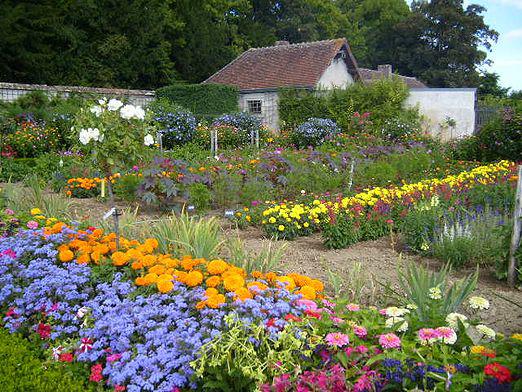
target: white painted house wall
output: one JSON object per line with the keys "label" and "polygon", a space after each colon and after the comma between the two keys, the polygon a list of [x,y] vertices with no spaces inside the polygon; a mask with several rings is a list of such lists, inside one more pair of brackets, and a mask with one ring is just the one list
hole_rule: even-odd
{"label": "white painted house wall", "polygon": [[278,97],[277,91],[263,91],[258,92],[241,92],[239,95],[239,107],[241,111],[249,112],[248,100],[257,100],[261,101],[262,114],[259,115],[264,125],[273,130],[279,129]]}
{"label": "white painted house wall", "polygon": [[[472,88],[412,88],[406,102],[406,107],[418,107],[420,112],[425,117],[425,126],[430,135],[446,140],[472,135],[475,129],[475,119],[476,89]],[[447,119],[451,119],[455,121],[455,126],[452,127],[447,125]]]}
{"label": "white painted house wall", "polygon": [[353,78],[349,72],[346,63],[344,59],[340,57],[334,59],[322,75],[317,83],[317,87],[321,89],[346,88],[346,87],[354,82]]}

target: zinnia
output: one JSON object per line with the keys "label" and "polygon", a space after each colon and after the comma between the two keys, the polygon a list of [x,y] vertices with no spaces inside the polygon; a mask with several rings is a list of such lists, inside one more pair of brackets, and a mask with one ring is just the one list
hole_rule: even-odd
{"label": "zinnia", "polygon": [[484,368],[484,374],[495,377],[498,381],[502,383],[509,382],[511,381],[511,373],[509,369],[507,367],[503,366],[496,362],[489,364],[487,364]]}
{"label": "zinnia", "polygon": [[439,339],[439,334],[437,330],[430,328],[423,328],[418,331],[418,336],[421,341],[422,344],[424,345],[433,343]]}
{"label": "zinnia", "polygon": [[396,348],[400,348],[401,344],[401,341],[399,337],[393,333],[387,333],[389,334],[384,334],[379,337],[379,342],[382,347],[386,349]]}
{"label": "zinnia", "polygon": [[349,344],[349,336],[345,334],[337,332],[335,333],[330,333],[326,335],[325,340],[328,344],[334,347],[342,347],[348,344]]}
{"label": "zinnia", "polygon": [[488,300],[482,297],[474,296],[469,299],[469,304],[472,309],[482,310],[487,309],[489,309],[490,304]]}
{"label": "zinnia", "polygon": [[439,338],[443,343],[451,345],[455,343],[457,339],[457,336],[454,330],[448,327],[440,327],[436,329],[436,330],[439,335]]}

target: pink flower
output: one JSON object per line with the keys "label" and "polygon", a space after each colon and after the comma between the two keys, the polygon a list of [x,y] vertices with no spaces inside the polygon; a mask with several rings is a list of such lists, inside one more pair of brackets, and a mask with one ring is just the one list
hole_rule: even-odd
{"label": "pink flower", "polygon": [[355,312],[360,310],[360,306],[356,304],[351,303],[346,306],[347,310],[354,312]]}
{"label": "pink flower", "polygon": [[331,357],[330,353],[326,350],[321,350],[319,353],[319,355],[324,362],[330,361]]}
{"label": "pink flower", "polygon": [[305,299],[300,299],[298,300],[297,301],[297,305],[305,306],[306,310],[313,311],[317,311],[318,308],[316,303],[314,301]]}
{"label": "pink flower", "polygon": [[389,334],[384,334],[379,337],[379,342],[381,346],[385,349],[387,349],[400,348],[401,344],[401,341],[399,337],[393,333],[387,333]]}
{"label": "pink flower", "polygon": [[361,326],[357,326],[357,325],[353,327],[354,332],[356,336],[362,339],[363,339],[367,336],[367,332],[366,328],[365,328]]}
{"label": "pink flower", "polygon": [[379,312],[381,315],[387,316],[387,309],[380,309]]}
{"label": "pink flower", "polygon": [[355,350],[351,347],[346,347],[344,350],[345,354],[349,357],[353,352]]}
{"label": "pink flower", "polygon": [[334,303],[327,300],[328,299],[323,299],[322,302],[326,307],[330,308],[334,308],[335,306],[335,304]]}
{"label": "pink flower", "polygon": [[423,328],[418,331],[418,336],[421,341],[422,345],[431,344],[435,342],[439,339],[439,333],[437,330],[430,328]]}
{"label": "pink flower", "polygon": [[3,255],[7,256],[13,259],[17,257],[16,252],[11,249],[7,249],[2,252],[2,256]]}
{"label": "pink flower", "polygon": [[330,333],[326,335],[325,339],[328,344],[334,347],[342,347],[348,344],[349,344],[349,336],[345,334],[337,332],[335,333]]}
{"label": "pink flower", "polygon": [[4,210],[5,214],[10,215],[14,215],[14,211],[11,209],[8,208]]}
{"label": "pink flower", "polygon": [[116,354],[112,354],[106,357],[107,362],[114,362],[120,359],[122,356],[122,355],[118,353]]}
{"label": "pink flower", "polygon": [[27,226],[28,228],[33,230],[38,228],[39,225],[38,222],[37,222],[33,220],[27,222]]}
{"label": "pink flower", "polygon": [[457,336],[455,332],[452,328],[448,327],[440,327],[436,329],[436,330],[438,334],[439,338],[443,343],[451,345],[455,343],[457,339]]}
{"label": "pink flower", "polygon": [[360,345],[355,348],[356,353],[363,354],[369,351],[369,349],[367,347],[363,345]]}
{"label": "pink flower", "polygon": [[332,316],[331,319],[334,324],[338,325],[344,322],[344,320],[338,317],[334,316]]}
{"label": "pink flower", "polygon": [[126,386],[120,385],[115,385],[114,390],[114,392],[124,392],[126,390]]}

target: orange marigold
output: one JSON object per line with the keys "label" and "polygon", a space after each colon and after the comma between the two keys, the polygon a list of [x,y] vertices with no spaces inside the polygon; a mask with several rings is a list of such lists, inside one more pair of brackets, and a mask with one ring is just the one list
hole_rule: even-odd
{"label": "orange marigold", "polygon": [[152,255],[144,255],[140,260],[144,267],[150,267],[156,264],[157,259],[156,256]]}
{"label": "orange marigold", "polygon": [[267,289],[268,289],[268,287],[267,285],[263,283],[258,281],[254,281],[247,284],[247,286],[251,291],[256,292],[263,291]]}
{"label": "orange marigold", "polygon": [[221,260],[211,260],[207,265],[207,272],[213,275],[219,275],[226,271],[228,267],[228,265],[225,261]]}
{"label": "orange marigold", "polygon": [[113,253],[111,257],[111,258],[113,265],[117,266],[121,266],[125,265],[128,261],[129,260],[128,256],[124,253],[120,251],[116,251],[118,252]]}
{"label": "orange marigold", "polygon": [[316,279],[312,279],[309,283],[308,285],[312,287],[317,291],[315,292],[320,292],[324,290],[324,284],[320,281]]}
{"label": "orange marigold", "polygon": [[191,287],[197,286],[198,285],[202,283],[203,279],[203,274],[199,271],[190,271],[186,276],[184,280],[187,285]]}
{"label": "orange marigold", "polygon": [[301,288],[297,293],[302,295],[303,297],[304,298],[310,300],[315,300],[317,295],[316,296],[316,291],[314,287],[305,285],[306,286],[301,287]]}
{"label": "orange marigold", "polygon": [[59,251],[59,260],[63,262],[68,262],[74,259],[74,254],[72,251],[68,249],[63,249],[65,250]]}
{"label": "orange marigold", "polygon": [[151,273],[155,273],[159,275],[163,274],[164,273],[166,269],[163,265],[157,264],[151,267],[150,267],[148,271]]}
{"label": "orange marigold", "polygon": [[205,295],[207,298],[215,295],[219,294],[218,290],[214,288],[207,288],[205,291]]}
{"label": "orange marigold", "polygon": [[222,294],[218,294],[208,298],[206,301],[207,306],[208,306],[211,308],[218,308],[218,307],[226,302],[226,299],[224,295]]}
{"label": "orange marigold", "polygon": [[217,287],[221,282],[221,278],[218,276],[212,276],[207,279],[206,278],[206,283],[207,287]]}
{"label": "orange marigold", "polygon": [[146,278],[144,277],[137,277],[135,280],[135,284],[139,286],[143,286],[148,284],[148,282]]}
{"label": "orange marigold", "polygon": [[162,293],[167,293],[171,291],[174,287],[174,285],[172,281],[166,280],[160,280],[156,283],[158,290]]}
{"label": "orange marigold", "polygon": [[242,301],[246,300],[247,299],[252,298],[252,295],[248,289],[244,287],[242,287],[234,291],[236,298]]}
{"label": "orange marigold", "polygon": [[235,291],[244,286],[245,282],[245,280],[239,275],[230,275],[226,277],[225,277],[223,281],[225,289],[230,292],[231,292]]}
{"label": "orange marigold", "polygon": [[276,284],[281,287],[286,288],[286,290],[291,291],[296,287],[294,280],[291,277],[287,276],[281,276],[274,279],[276,280]]}

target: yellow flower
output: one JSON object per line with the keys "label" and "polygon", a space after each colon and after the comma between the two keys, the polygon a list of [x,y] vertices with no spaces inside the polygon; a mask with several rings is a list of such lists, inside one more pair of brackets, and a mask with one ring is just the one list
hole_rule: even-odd
{"label": "yellow flower", "polygon": [[285,230],[285,226],[283,225],[279,225],[278,228],[279,231],[284,231]]}
{"label": "yellow flower", "polygon": [[244,278],[239,275],[236,274],[225,277],[223,281],[224,286],[227,291],[231,292],[235,291],[244,286],[245,283]]}
{"label": "yellow flower", "polygon": [[34,208],[30,210],[31,215],[41,215],[42,213],[42,211],[38,208]]}
{"label": "yellow flower", "polygon": [[522,342],[522,333],[516,333],[512,335],[511,338],[517,340],[521,340]]}

